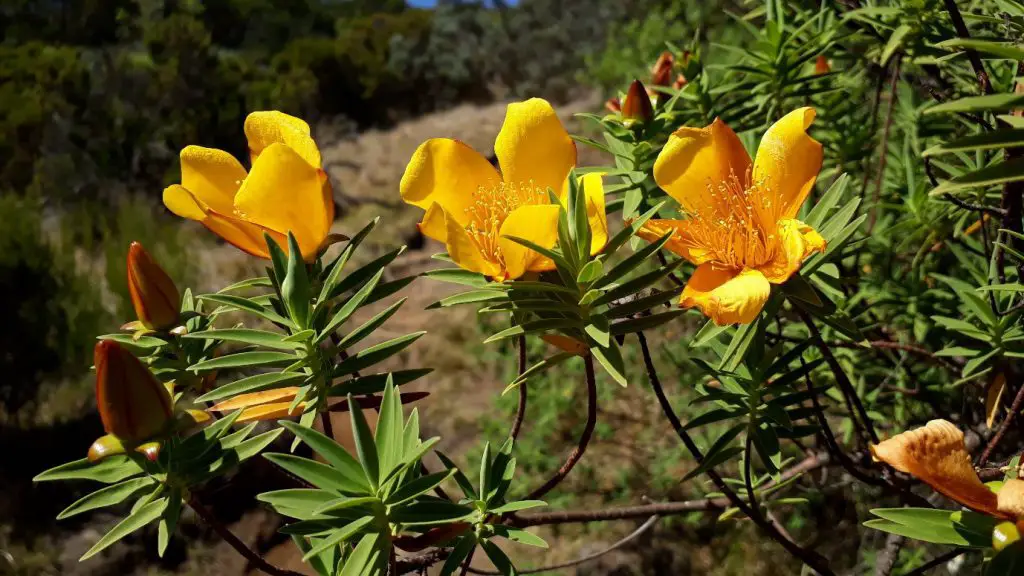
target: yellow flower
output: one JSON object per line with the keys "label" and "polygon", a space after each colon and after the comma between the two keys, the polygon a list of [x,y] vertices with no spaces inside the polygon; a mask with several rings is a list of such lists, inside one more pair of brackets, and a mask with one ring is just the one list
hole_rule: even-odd
{"label": "yellow flower", "polygon": [[681,306],[698,308],[720,325],[752,322],[770,295],[770,284],[781,284],[799,269],[804,259],[813,252],[825,250],[825,242],[814,229],[794,218],[814,184],[822,162],[822,146],[805,132],[816,115],[812,108],[801,108],[786,115],[766,131],[753,163],[736,134],[719,119],[703,129],[685,127],[675,131],[653,165],[656,182],[681,205],[689,217],[683,220],[650,220],[638,234],[651,241],[673,232],[667,247],[698,266],[682,293]]}
{"label": "yellow flower", "polygon": [[973,467],[964,443],[964,434],[951,423],[945,420],[931,420],[926,426],[899,434],[870,448],[874,459],[888,464],[899,471],[910,474],[920,479],[945,496],[972,510],[998,518],[1015,521],[1021,526],[1024,519],[1024,480],[1007,480],[997,494],[983,484]]}
{"label": "yellow flower", "polygon": [[[547,101],[535,98],[524,102],[509,104],[504,123],[495,143],[495,151],[501,170],[500,174],[483,156],[459,141],[442,138],[431,139],[421,144],[412,157],[402,178],[400,189],[403,201],[427,210],[419,226],[423,234],[445,244],[451,258],[462,268],[484,274],[498,281],[518,278],[526,272],[554,269],[552,261],[506,237],[523,238],[547,249],[556,244],[559,206],[551,203],[547,193],[549,188],[565,200],[568,187],[567,178],[576,161],[575,145]],[[608,240],[601,175],[589,174],[581,178],[585,187],[588,214],[593,235],[591,254],[599,252]]]}
{"label": "yellow flower", "polygon": [[286,234],[291,230],[306,261],[314,258],[327,235],[334,217],[334,205],[330,183],[321,167],[320,152],[310,136],[309,126],[302,120],[277,111],[252,112],[245,121],[244,128],[250,151],[252,168],[248,173],[234,157],[222,150],[193,146],[186,147],[180,153],[182,176],[181,184],[165,188],[163,195],[164,204],[177,215],[198,221],[230,243],[252,255],[268,258],[269,254],[263,235],[267,232],[283,249],[287,250]]}

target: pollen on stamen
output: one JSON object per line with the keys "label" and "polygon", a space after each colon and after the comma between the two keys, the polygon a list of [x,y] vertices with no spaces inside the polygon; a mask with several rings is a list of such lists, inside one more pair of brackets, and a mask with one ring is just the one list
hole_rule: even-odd
{"label": "pollen on stamen", "polygon": [[464,211],[469,217],[469,223],[466,228],[469,235],[486,258],[496,262],[502,262],[501,248],[498,244],[500,228],[510,214],[521,206],[544,204],[548,203],[547,194],[541,190],[531,181],[518,183],[502,182],[494,186],[481,186],[473,194],[471,204]]}

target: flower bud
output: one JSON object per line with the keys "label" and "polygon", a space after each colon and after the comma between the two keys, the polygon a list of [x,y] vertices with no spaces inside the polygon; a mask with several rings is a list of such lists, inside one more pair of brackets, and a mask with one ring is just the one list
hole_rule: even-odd
{"label": "flower bud", "polygon": [[145,327],[152,330],[165,330],[175,326],[179,320],[180,298],[178,291],[171,279],[138,242],[131,242],[127,259],[127,272],[129,293],[138,318]]}
{"label": "flower bud", "polygon": [[674,55],[669,51],[663,51],[651,70],[651,84],[655,86],[668,86],[671,81],[671,76],[674,65]]}
{"label": "flower bud", "polygon": [[683,74],[678,74],[672,86],[676,90],[680,90],[688,84],[687,80]]}
{"label": "flower bud", "polygon": [[126,444],[135,445],[152,437],[163,430],[172,417],[172,401],[168,391],[137,358],[114,341],[105,340],[96,344],[94,360],[96,372],[96,397],[97,405],[105,431]]}
{"label": "flower bud", "polygon": [[993,529],[992,538],[992,543],[993,547],[996,551],[1000,551],[1012,544],[1020,540],[1020,533],[1015,523],[1007,521],[999,524]]}
{"label": "flower bud", "polygon": [[828,61],[824,55],[818,55],[815,64],[815,74],[819,75],[824,74],[831,72],[831,68]]}
{"label": "flower bud", "polygon": [[614,97],[608,99],[605,103],[605,107],[608,111],[613,113],[617,113],[621,112],[621,102],[618,97]]}
{"label": "flower bud", "polygon": [[625,119],[643,122],[647,122],[653,118],[654,112],[650,97],[647,92],[643,84],[638,80],[634,80],[629,89],[622,107],[622,115]]}

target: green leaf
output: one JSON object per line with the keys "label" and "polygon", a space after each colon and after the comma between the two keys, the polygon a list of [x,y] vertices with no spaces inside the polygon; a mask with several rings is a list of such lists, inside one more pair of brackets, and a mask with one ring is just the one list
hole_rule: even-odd
{"label": "green leaf", "polygon": [[649,296],[643,297],[621,305],[610,308],[604,315],[610,319],[627,317],[653,309],[661,305],[674,299],[681,294],[684,288],[682,285],[673,289],[657,292]]}
{"label": "green leaf", "polygon": [[473,509],[452,502],[437,500],[426,500],[428,501],[415,502],[400,507],[392,512],[390,520],[412,526],[417,525],[424,526],[438,524],[445,524],[465,519],[474,513]]}
{"label": "green leaf", "polygon": [[287,489],[261,493],[255,498],[276,508],[288,508],[308,511],[312,516],[312,512],[330,501],[337,499],[337,494],[328,490],[304,488],[300,489]]}
{"label": "green leaf", "polygon": [[515,576],[517,573],[511,561],[505,553],[493,543],[487,540],[483,540],[479,544],[497,570],[504,576]]}
{"label": "green leaf", "polygon": [[367,283],[341,306],[314,341],[314,343],[318,343],[322,341],[326,338],[345,322],[362,304],[367,297],[374,289],[382,276],[384,269],[382,268],[373,275]]}
{"label": "green leaf", "polygon": [[889,38],[881,54],[880,62],[884,67],[895,52],[900,49],[904,39],[913,29],[907,24],[903,24],[896,28]]}
{"label": "green leaf", "polygon": [[365,476],[374,492],[378,490],[380,478],[380,469],[377,451],[373,435],[358,403],[350,393],[347,398],[350,411],[351,427],[356,446],[358,458]]}
{"label": "green leaf", "polygon": [[596,260],[592,260],[583,266],[576,278],[576,282],[580,284],[588,284],[600,277],[603,269],[602,261]]}
{"label": "green leaf", "polygon": [[244,378],[219,387],[197,398],[195,402],[208,402],[227,398],[244,393],[255,392],[279,388],[288,385],[292,385],[295,381],[305,379],[308,375],[301,372],[270,372]]}
{"label": "green leaf", "polygon": [[149,503],[137,509],[108,532],[91,548],[78,560],[85,561],[131,533],[159,518],[169,503],[166,497]]}
{"label": "green leaf", "polygon": [[493,335],[484,340],[484,345],[497,341],[521,335],[554,330],[573,328],[577,328],[581,325],[578,320],[561,318],[551,318],[532,321],[512,326]]}
{"label": "green leaf", "polygon": [[520,385],[531,377],[563,362],[577,355],[563,352],[546,358],[534,364],[517,377],[503,390],[502,395],[515,388]]}
{"label": "green leaf", "polygon": [[402,246],[389,252],[383,256],[379,257],[357,269],[340,281],[331,293],[329,299],[333,299],[350,290],[363,285],[378,272],[384,268],[405,251],[406,247]]}
{"label": "green leaf", "polygon": [[203,360],[189,367],[189,370],[195,372],[270,365],[275,364],[282,365],[294,362],[297,358],[295,354],[272,351],[248,351]]}
{"label": "green leaf", "polygon": [[465,292],[444,298],[427,306],[426,309],[435,309],[442,308],[464,304],[482,302],[494,300],[507,300],[508,296],[505,291],[493,289],[479,289]]}
{"label": "green leaf", "polygon": [[983,150],[994,150],[1008,148],[1014,148],[1024,146],[1024,129],[1002,129],[972,135],[956,139],[950,142],[942,143],[924,151],[921,156],[927,157],[959,152]]}
{"label": "green leaf", "polygon": [[197,296],[197,300],[208,301],[239,310],[249,312],[265,319],[273,323],[291,327],[292,321],[246,298],[224,294],[207,294]]}
{"label": "green leaf", "polygon": [[620,231],[611,238],[605,248],[604,254],[609,255],[613,254],[623,245],[651,218],[665,205],[665,202],[661,202],[649,210],[639,217],[630,222]]}
{"label": "green leaf", "polygon": [[459,268],[446,268],[427,271],[422,274],[425,277],[451,283],[475,287],[483,287],[491,284],[490,280],[484,275]]}
{"label": "green leaf", "polygon": [[971,172],[954,177],[942,183],[937,187],[929,192],[929,196],[939,196],[967,189],[985,187],[1024,180],[1024,158],[1016,158],[1011,160],[999,163]]}
{"label": "green leaf", "polygon": [[940,48],[951,49],[972,50],[984,54],[1012,60],[1024,60],[1024,49],[1005,43],[969,38],[953,38],[935,44]]}
{"label": "green leaf", "polygon": [[441,569],[440,576],[449,576],[453,574],[474,549],[476,545],[476,540],[475,535],[470,534],[460,538],[443,565]]}
{"label": "green leaf", "polygon": [[874,509],[870,512],[882,519],[864,522],[865,526],[915,539],[938,544],[949,544],[961,546],[973,546],[956,528],[952,519],[953,512],[948,510],[913,508],[891,508],[887,509]]}
{"label": "green leaf", "polygon": [[538,500],[522,500],[507,503],[501,506],[489,510],[490,513],[495,514],[503,514],[539,507],[545,506],[548,504],[544,501]]}
{"label": "green leaf", "polygon": [[286,350],[294,350],[302,345],[286,340],[288,335],[261,330],[232,328],[234,329],[214,329],[182,335],[182,338],[189,339],[220,340],[250,344]]}
{"label": "green leaf", "polygon": [[1024,101],[1024,95],[1012,93],[1001,93],[981,96],[968,97],[941,103],[924,110],[924,114],[996,111],[1003,110],[1008,110],[1016,107]]}
{"label": "green leaf", "polygon": [[358,461],[344,448],[331,438],[311,428],[305,427],[288,420],[279,420],[278,424],[291,432],[300,439],[318,454],[334,469],[347,479],[345,491],[356,493],[368,493],[369,486],[362,467]]}
{"label": "green leaf", "polygon": [[595,284],[595,287],[602,287],[619,280],[631,272],[641,264],[650,260],[671,238],[673,233],[669,232],[654,242],[649,244],[628,257],[614,267]]}
{"label": "green leaf", "polygon": [[119,482],[135,475],[142,473],[143,469],[135,462],[123,455],[115,455],[94,463],[85,458],[63,464],[43,472],[33,478],[33,482],[82,479],[96,481],[109,484]]}
{"label": "green leaf", "polygon": [[56,518],[60,520],[88,511],[117,504],[129,498],[144,488],[151,486],[155,482],[149,476],[131,479],[102,488],[81,498],[60,512]]}
{"label": "green leaf", "polygon": [[492,528],[495,535],[503,537],[517,543],[546,549],[549,545],[543,539],[525,530],[510,527],[502,525],[494,525]]}
{"label": "green leaf", "polygon": [[[781,448],[778,437],[773,427],[767,422],[763,422],[759,424],[755,423],[750,427],[748,433],[752,434],[753,445],[757,452],[762,462],[771,474],[776,474],[780,470],[782,463],[782,459]],[[747,457],[751,457],[748,453]]]}
{"label": "green leaf", "polygon": [[624,364],[619,347],[615,341],[611,340],[608,347],[604,348],[600,347],[592,347],[590,351],[592,355],[617,384],[624,387],[628,384],[624,371]]}
{"label": "green leaf", "polygon": [[403,444],[404,422],[402,407],[396,388],[392,383],[388,383],[385,387],[380,407],[375,435],[375,443],[379,461],[380,476],[387,477],[394,468],[400,464],[405,451]]}
{"label": "green leaf", "polygon": [[269,453],[263,455],[263,457],[294,475],[319,488],[357,494],[365,494],[366,490],[349,476],[336,469],[324,464],[289,454]]}
{"label": "green leaf", "polygon": [[850,179],[848,174],[844,173],[836,179],[826,192],[821,197],[804,219],[804,222],[816,229],[820,228],[829,214],[835,207],[842,197],[848,185]]}
{"label": "green leaf", "polygon": [[218,293],[226,293],[248,288],[260,287],[261,288],[274,286],[269,277],[257,277],[239,281],[219,290]]}
{"label": "green leaf", "polygon": [[169,343],[164,339],[152,336],[144,336],[137,338],[132,334],[115,334],[98,335],[97,340],[111,340],[128,347],[132,350],[145,350],[164,346]]}
{"label": "green leaf", "polygon": [[354,395],[371,394],[383,391],[389,376],[392,376],[395,386],[401,386],[431,373],[434,369],[426,368],[424,369],[407,369],[387,373],[369,374],[351,378],[333,386],[328,391],[328,396],[344,396],[350,393]]}
{"label": "green leaf", "polygon": [[478,486],[479,493],[482,498],[486,496],[490,488],[489,484],[493,462],[491,455],[491,445],[486,441],[481,458],[481,462],[479,471]]}
{"label": "green leaf", "polygon": [[401,486],[385,500],[385,504],[389,505],[400,505],[419,496],[427,493],[435,488],[453,475],[453,471],[445,470],[447,471],[435,473],[420,477],[412,481]]}
{"label": "green leaf", "polygon": [[180,517],[182,501],[181,489],[175,489],[168,498],[168,505],[164,511],[158,525],[158,557],[163,557],[170,540],[171,536],[175,531]]}
{"label": "green leaf", "polygon": [[425,334],[425,330],[392,339],[364,349],[344,360],[335,366],[333,376],[339,377],[362,370],[396,354],[403,350]]}
{"label": "green leaf", "polygon": [[646,316],[639,318],[618,322],[612,325],[610,330],[612,335],[618,335],[638,332],[655,328],[665,323],[674,320],[688,311],[678,309],[665,312]]}
{"label": "green leaf", "polygon": [[669,275],[685,263],[685,260],[680,259],[665,266],[648,273],[646,273],[622,284],[617,285],[606,292],[592,303],[594,307],[613,302],[621,298],[635,294],[641,290]]}
{"label": "green leaf", "polygon": [[690,348],[697,348],[702,347],[715,340],[723,333],[729,330],[732,326],[726,325],[718,326],[713,320],[708,319],[700,330],[695,334],[690,343]]}
{"label": "green leaf", "polygon": [[345,559],[343,567],[338,576],[360,576],[367,573],[367,569],[373,564],[373,554],[378,543],[379,533],[373,532],[363,536],[350,554]]}
{"label": "green leaf", "polygon": [[[313,557],[318,555],[323,552],[348,540],[354,536],[365,527],[375,520],[373,516],[366,516],[348,524],[342,528],[333,532],[312,548],[303,556],[302,561],[307,562]],[[350,556],[349,563],[354,560]]]}
{"label": "green leaf", "polygon": [[436,454],[446,468],[453,471],[454,478],[467,499],[474,500],[479,499],[477,492],[467,477],[458,468],[453,461],[440,451],[435,451]]}
{"label": "green leaf", "polygon": [[309,323],[311,308],[310,300],[312,296],[306,269],[297,240],[290,230],[288,236],[289,251],[287,267],[287,273],[281,285],[282,298],[292,320],[300,328],[306,328]]}

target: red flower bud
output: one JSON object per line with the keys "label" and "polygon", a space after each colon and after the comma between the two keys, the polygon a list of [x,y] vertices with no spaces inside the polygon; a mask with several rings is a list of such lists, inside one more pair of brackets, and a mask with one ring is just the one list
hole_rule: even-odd
{"label": "red flower bud", "polygon": [[127,259],[127,274],[129,293],[138,318],[145,327],[152,330],[165,330],[176,326],[179,320],[180,296],[173,282],[167,274],[138,242],[131,242]]}
{"label": "red flower bud", "polygon": [[97,406],[105,431],[126,444],[133,445],[149,439],[165,428],[172,415],[172,400],[166,387],[157,380],[145,365],[115,341],[105,340],[96,344],[94,359],[96,374],[96,396]]}
{"label": "red flower bud", "polygon": [[819,75],[824,74],[831,72],[831,68],[828,61],[824,55],[818,55],[816,60],[815,67],[815,74]]}
{"label": "red flower bud", "polygon": [[687,80],[683,74],[679,74],[675,80],[672,87],[676,90],[680,90],[688,84]]}
{"label": "red flower bud", "polygon": [[650,97],[647,92],[643,84],[638,80],[634,80],[629,89],[622,107],[622,115],[625,119],[643,122],[649,121],[653,118],[654,112]]}
{"label": "red flower bud", "polygon": [[674,64],[674,55],[669,51],[663,51],[651,70],[651,83],[655,86],[668,86],[671,80],[671,76]]}
{"label": "red flower bud", "polygon": [[609,99],[605,103],[605,108],[609,111],[613,113],[617,113],[621,112],[621,102],[618,97],[614,97]]}

